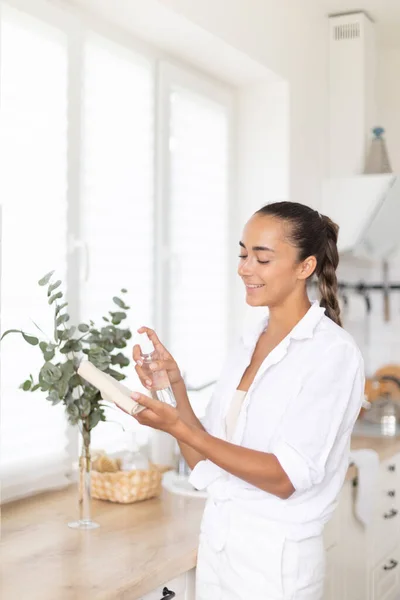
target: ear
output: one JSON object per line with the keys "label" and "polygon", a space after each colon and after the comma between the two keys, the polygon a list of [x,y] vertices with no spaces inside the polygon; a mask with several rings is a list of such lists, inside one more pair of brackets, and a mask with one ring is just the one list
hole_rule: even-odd
{"label": "ear", "polygon": [[310,256],[305,259],[299,266],[298,275],[298,279],[303,280],[307,279],[308,278],[313,274],[315,270],[317,265],[317,261],[315,256]]}

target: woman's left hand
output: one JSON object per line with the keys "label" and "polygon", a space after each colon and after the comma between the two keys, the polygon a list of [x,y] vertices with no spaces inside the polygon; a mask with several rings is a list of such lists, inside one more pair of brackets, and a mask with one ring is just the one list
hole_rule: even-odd
{"label": "woman's left hand", "polygon": [[133,417],[141,424],[169,433],[174,436],[181,421],[179,414],[177,409],[165,403],[142,394],[136,392],[132,393],[132,398],[141,405],[147,407]]}

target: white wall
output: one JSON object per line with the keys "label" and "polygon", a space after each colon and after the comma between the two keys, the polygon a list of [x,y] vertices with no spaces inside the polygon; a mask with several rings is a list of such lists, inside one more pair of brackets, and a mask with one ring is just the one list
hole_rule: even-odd
{"label": "white wall", "polygon": [[[379,50],[378,61],[377,91],[378,103],[378,125],[382,125],[386,131],[386,137],[389,155],[393,171],[400,173],[400,45],[397,47],[389,47],[381,46]],[[399,32],[399,43],[400,41],[400,30]]]}
{"label": "white wall", "polygon": [[214,0],[161,0],[162,4],[191,20],[204,29],[258,61],[288,82],[290,97],[290,182],[289,191],[290,199],[303,202],[318,207],[320,203],[321,178],[326,174],[327,139],[327,51],[328,43],[327,31],[328,23],[321,4],[307,0],[298,1],[288,0]]}
{"label": "white wall", "polygon": [[[372,310],[368,319],[362,298],[352,295],[350,299],[349,310],[345,319],[346,326],[353,334],[363,352],[366,363],[367,374],[372,375],[376,369],[385,364],[400,363],[400,295],[398,291],[390,293],[391,316],[389,322],[385,321],[383,315],[383,296],[381,291],[371,292]],[[387,145],[393,171],[400,174],[400,47],[386,47],[381,39],[378,48],[377,81],[377,125],[381,125],[385,128]],[[382,283],[382,266],[378,264],[369,267],[355,266],[351,268],[342,265],[341,273],[347,281],[361,281]],[[400,252],[389,261],[389,281],[400,283]]]}

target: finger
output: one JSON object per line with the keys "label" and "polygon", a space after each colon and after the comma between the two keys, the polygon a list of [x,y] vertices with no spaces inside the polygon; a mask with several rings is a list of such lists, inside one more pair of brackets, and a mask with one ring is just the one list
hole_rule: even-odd
{"label": "finger", "polygon": [[132,392],[131,397],[140,405],[150,409],[156,413],[157,413],[160,408],[161,403],[157,400],[155,400],[152,398],[143,394],[141,394],[137,392]]}
{"label": "finger", "polygon": [[148,327],[144,326],[138,329],[138,333],[146,333],[153,345],[156,350],[158,345],[161,349],[165,350],[165,349],[154,330]]}
{"label": "finger", "polygon": [[136,344],[135,344],[133,348],[132,355],[133,359],[136,363],[140,362],[141,364],[141,357],[142,355],[140,345]]}
{"label": "finger", "polygon": [[140,366],[136,365],[135,370],[142,384],[143,385],[149,389],[152,387],[152,382],[151,380],[146,373],[144,373],[142,368]]}

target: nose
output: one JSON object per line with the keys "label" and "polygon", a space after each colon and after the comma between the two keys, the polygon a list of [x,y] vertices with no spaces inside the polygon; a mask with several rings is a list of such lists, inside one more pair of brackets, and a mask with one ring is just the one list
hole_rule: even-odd
{"label": "nose", "polygon": [[242,259],[238,267],[238,272],[239,276],[243,277],[252,275],[253,270],[252,267],[251,261],[248,256],[246,259]]}

